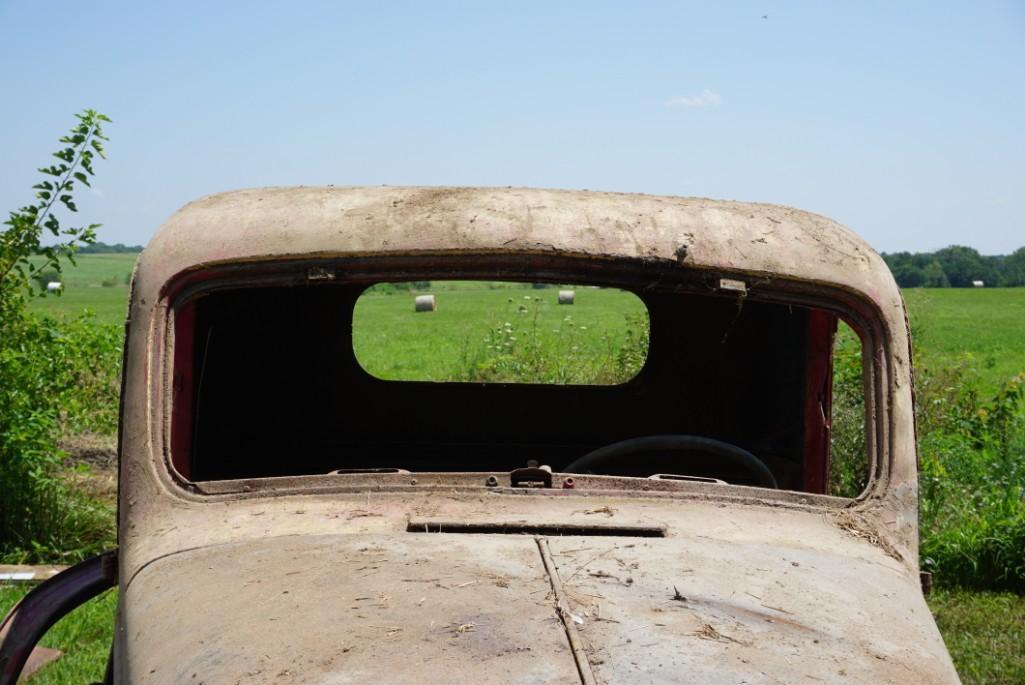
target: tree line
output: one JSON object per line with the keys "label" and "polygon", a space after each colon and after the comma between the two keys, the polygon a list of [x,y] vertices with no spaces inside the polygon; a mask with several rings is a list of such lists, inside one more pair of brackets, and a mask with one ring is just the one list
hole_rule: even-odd
{"label": "tree line", "polygon": [[138,253],[144,249],[141,245],[125,245],[121,243],[111,244],[107,244],[103,242],[97,242],[90,244],[82,245],[77,248],[77,254],[99,254],[122,253]]}
{"label": "tree line", "polygon": [[1025,246],[1008,255],[980,255],[978,251],[970,247],[953,245],[934,252],[912,253],[908,252],[886,253],[881,254],[900,287],[973,287],[975,281],[982,281],[986,287],[1016,287],[1025,286]]}

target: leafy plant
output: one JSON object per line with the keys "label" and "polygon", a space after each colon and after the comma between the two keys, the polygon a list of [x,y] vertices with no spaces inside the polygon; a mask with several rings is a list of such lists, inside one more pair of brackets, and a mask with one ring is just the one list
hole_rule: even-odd
{"label": "leafy plant", "polygon": [[[93,110],[88,109],[75,115],[79,121],[68,134],[58,140],[65,146],[52,154],[59,162],[37,170],[47,177],[34,186],[36,202],[11,212],[0,235],[0,295],[3,299],[22,297],[26,290],[25,284],[38,274],[47,271],[60,273],[65,257],[74,264],[74,253],[80,245],[95,242],[95,232],[99,224],[62,227],[57,211],[61,206],[69,212],[78,212],[73,195],[77,182],[87,187],[94,173],[93,164],[96,156],[105,157],[104,143],[107,139],[101,125],[111,122],[109,118]],[[50,244],[43,244],[42,240],[46,232],[56,239]],[[29,260],[34,255],[43,256],[43,260]]]}
{"label": "leafy plant", "polygon": [[925,367],[920,374],[919,394],[920,514],[921,557],[924,567],[935,572],[939,584],[968,588],[1025,591],[1025,468],[1020,460],[1025,451],[1025,412],[1022,389],[1024,375],[1013,376],[988,400],[982,400],[972,380],[971,367],[964,364],[934,372]]}
{"label": "leafy plant", "polygon": [[94,241],[97,224],[64,227],[58,215],[60,211],[77,212],[74,196],[76,184],[89,185],[95,158],[105,156],[102,125],[110,119],[90,109],[76,115],[78,122],[60,141],[63,147],[53,154],[59,162],[39,170],[46,178],[34,186],[36,202],[9,213],[0,238],[0,480],[0,558],[21,561],[74,560],[110,544],[114,535],[108,510],[66,486],[58,476],[63,457],[56,446],[62,418],[67,415],[66,398],[87,396],[96,385],[84,370],[97,369],[89,344],[82,346],[84,328],[71,338],[54,320],[33,317],[26,313],[26,298],[47,295],[45,288],[33,290],[32,283],[38,276],[60,273],[64,259],[72,261],[77,247]]}

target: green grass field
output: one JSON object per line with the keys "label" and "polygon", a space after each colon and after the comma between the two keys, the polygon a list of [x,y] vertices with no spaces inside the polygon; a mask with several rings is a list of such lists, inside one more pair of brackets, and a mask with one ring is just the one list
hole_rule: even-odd
{"label": "green grass field", "polygon": [[[353,316],[354,349],[359,363],[373,375],[390,380],[465,380],[465,368],[476,360],[471,357],[482,352],[492,357],[516,345],[530,344],[539,346],[539,354],[551,358],[571,358],[574,365],[596,367],[614,358],[639,325],[628,326],[629,320],[643,315],[646,309],[634,294],[614,289],[576,288],[574,305],[558,305],[556,288],[533,289],[529,285],[493,288],[477,283],[451,283],[432,288],[438,300],[438,311],[414,313],[413,294],[402,292],[387,293],[369,292],[358,299]],[[517,377],[511,374],[491,379],[513,382],[543,382],[549,379],[528,372]]]}
{"label": "green grass field", "polygon": [[977,375],[983,390],[991,392],[1010,377],[1025,370],[1025,288],[988,288],[984,289],[917,289],[904,291],[920,355],[917,364],[940,366],[966,362]]}
{"label": "green grass field", "polygon": [[[127,279],[131,273],[138,254],[95,254],[81,255],[76,258],[77,266],[66,265],[60,278],[65,287],[61,295],[48,295],[34,300],[32,305],[35,310],[61,317],[76,316],[88,310],[101,321],[121,325],[125,320],[129,290]],[[105,281],[112,285],[104,286]]]}

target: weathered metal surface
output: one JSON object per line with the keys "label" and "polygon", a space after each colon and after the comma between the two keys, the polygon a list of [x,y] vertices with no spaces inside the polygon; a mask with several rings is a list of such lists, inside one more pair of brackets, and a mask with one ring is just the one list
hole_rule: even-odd
{"label": "weathered metal surface", "polygon": [[898,294],[882,260],[862,239],[827,218],[787,207],[715,200],[607,193],[506,188],[263,188],[212,195],[189,204],[169,219],[140,258],[141,290],[159,287],[178,272],[200,264],[272,258],[286,256],[479,251],[561,253],[681,262],[687,265],[735,269],[767,275],[846,283],[859,290],[888,299]]}
{"label": "weathered metal surface", "polygon": [[957,682],[949,661],[935,658],[945,650],[914,580],[898,569],[875,566],[876,560],[840,556],[838,548],[787,548],[765,541],[733,546],[695,535],[684,547],[653,540],[551,539],[550,544],[574,614],[582,618],[579,631],[598,680],[610,683],[630,682],[732,684],[740,682],[921,683]]}
{"label": "weathered metal surface", "polygon": [[[514,527],[520,520],[550,531],[605,516],[619,525],[665,528],[666,538],[568,537],[548,540],[570,607],[578,600],[576,629],[597,682],[913,682],[954,683],[957,678],[918,588],[916,467],[908,341],[903,303],[885,264],[863,241],[830,220],[784,207],[695,199],[516,189],[386,188],[250,189],[193,202],[169,220],[139,260],[130,311],[121,438],[121,619],[116,656],[120,682],[191,682],[192,672],[210,682],[454,682],[580,682],[537,543],[529,536],[406,533],[410,518]],[[571,257],[650,270],[653,279],[671,269],[720,272],[748,288],[782,279],[847,292],[874,327],[869,351],[879,370],[880,451],[868,491],[857,501],[733,486],[651,481],[651,491],[588,493],[586,477],[575,477],[574,489],[538,490],[473,485],[466,475],[416,476],[403,486],[393,476],[274,479],[272,484],[212,483],[184,489],[167,468],[169,333],[167,287],[180,273],[212,264],[250,263],[281,259],[430,255],[529,255],[539,269],[550,259]],[[404,579],[452,579],[417,594]],[[390,597],[367,615],[350,608],[379,595]],[[367,564],[364,550],[379,550],[390,563]],[[510,584],[473,584],[475,574]]]}
{"label": "weathered metal surface", "polygon": [[[148,669],[176,663],[198,649],[195,665],[228,678],[233,673],[272,669],[294,673],[297,682],[347,682],[345,672],[359,672],[354,683],[375,674],[390,682],[449,682],[464,677],[490,682],[518,682],[502,671],[485,671],[489,661],[462,649],[466,643],[444,642],[451,651],[440,652],[429,628],[487,621],[503,632],[490,635],[488,650],[520,650],[519,635],[534,635],[545,620],[558,629],[556,606],[543,581],[542,562],[532,536],[407,533],[408,520],[419,515],[464,521],[470,526],[523,520],[551,525],[598,520],[626,525],[665,524],[667,538],[547,536],[572,613],[584,622],[576,626],[599,683],[660,682],[687,683],[761,681],[799,682],[806,675],[833,683],[958,682],[909,565],[820,512],[771,506],[668,501],[503,494],[477,496],[368,494],[339,497],[326,495],[212,503],[184,509],[149,541],[148,562],[134,572],[125,594],[122,651],[133,682],[145,682]],[[498,661],[530,673],[558,657],[572,668],[568,645],[539,647],[531,641],[531,650],[505,653]],[[365,651],[308,674],[293,667],[350,645],[357,635]],[[356,608],[380,595],[391,597],[371,614]],[[370,625],[404,630],[374,642]],[[213,547],[178,553],[194,545],[198,529]],[[414,678],[408,663],[430,665]],[[426,580],[446,586],[412,590]],[[672,600],[676,588],[687,602]]]}
{"label": "weathered metal surface", "polygon": [[140,572],[126,591],[123,629],[128,659],[122,662],[121,683],[415,683],[574,684],[579,682],[567,638],[549,599],[550,584],[533,538],[432,536],[324,535],[269,539],[190,551],[155,561]]}

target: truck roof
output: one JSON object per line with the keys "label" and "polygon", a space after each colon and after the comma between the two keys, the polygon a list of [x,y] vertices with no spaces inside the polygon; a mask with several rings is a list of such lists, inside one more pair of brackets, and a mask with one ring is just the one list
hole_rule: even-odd
{"label": "truck roof", "polygon": [[679,262],[685,266],[833,284],[861,292],[885,312],[901,296],[884,262],[866,242],[832,219],[784,206],[719,200],[605,192],[501,188],[451,187],[272,187],[219,193],[191,202],[171,217],[152,239],[139,262],[147,284],[160,289],[175,274],[203,265],[268,259],[414,253],[538,253],[597,258]]}

